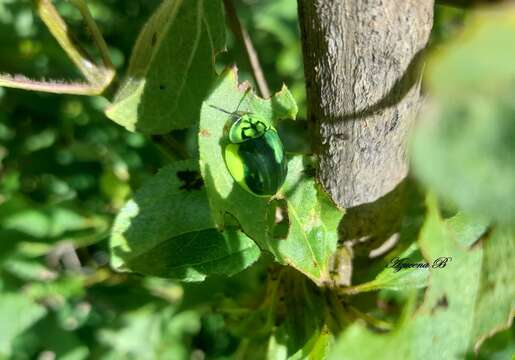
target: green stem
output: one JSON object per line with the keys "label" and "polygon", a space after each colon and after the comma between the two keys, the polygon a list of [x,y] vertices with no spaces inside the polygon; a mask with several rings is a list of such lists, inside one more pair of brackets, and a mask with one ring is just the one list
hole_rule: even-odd
{"label": "green stem", "polygon": [[390,323],[386,321],[379,319],[376,318],[368,314],[362,312],[356,308],[350,305],[347,306],[347,307],[350,313],[355,317],[363,320],[369,325],[377,329],[382,330],[388,331],[393,329],[393,325]]}
{"label": "green stem", "polygon": [[0,86],[27,90],[66,94],[85,95],[99,95],[107,88],[112,81],[115,75],[115,70],[109,58],[107,46],[84,1],[82,0],[70,0],[79,10],[85,22],[93,37],[94,42],[100,52],[103,64],[98,66],[87,53],[78,43],[75,39],[72,33],[56,9],[51,0],[35,0],[36,11],[39,15],[53,36],[88,82],[72,82],[49,80],[51,81],[39,80],[33,80],[21,75],[0,74]]}
{"label": "green stem", "polygon": [[104,64],[106,68],[111,69],[115,69],[111,61],[109,54],[108,47],[101,33],[101,32],[93,18],[84,0],[70,0],[79,10],[88,28],[91,32],[94,41],[96,45],[99,50]]}

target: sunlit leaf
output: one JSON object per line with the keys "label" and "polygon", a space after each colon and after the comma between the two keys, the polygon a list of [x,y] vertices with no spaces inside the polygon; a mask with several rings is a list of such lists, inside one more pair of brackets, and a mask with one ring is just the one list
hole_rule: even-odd
{"label": "sunlit leaf", "polygon": [[258,259],[260,252],[255,243],[239,230],[229,227],[222,230],[215,229],[203,184],[197,165],[192,161],[176,162],[164,168],[140,189],[130,201],[121,210],[114,224],[111,237],[112,265],[119,270],[129,270],[151,275],[191,281],[203,280],[208,274],[222,274],[231,275],[245,268]]}
{"label": "sunlit leaf", "polygon": [[221,0],[165,0],[145,26],[139,36],[132,54],[127,75],[116,95],[113,103],[106,111],[107,116],[127,129],[151,134],[166,133],[173,129],[179,129],[193,126],[197,123],[202,102],[215,79],[214,62],[215,55],[225,47],[225,26]]}
{"label": "sunlit leaf", "polygon": [[[333,353],[334,360],[344,354],[353,359],[420,359],[433,352],[446,359],[462,359],[465,354],[473,350],[474,346],[481,337],[488,336],[508,326],[514,310],[512,278],[504,266],[494,269],[492,263],[493,257],[498,259],[502,251],[502,263],[513,262],[513,233],[502,231],[482,240],[478,245],[470,246],[471,233],[479,237],[484,231],[473,218],[460,215],[444,221],[440,214],[434,197],[429,197],[427,218],[421,231],[418,241],[425,259],[432,265],[430,269],[431,277],[422,305],[414,312],[410,303],[396,329],[386,334],[377,334],[371,332],[361,325],[354,324],[342,334]],[[440,257],[448,257],[447,262],[433,262]],[[481,246],[488,241],[492,243]]]}
{"label": "sunlit leaf", "polygon": [[29,328],[46,314],[46,309],[29,298],[21,294],[0,293],[0,319],[2,320],[0,323],[0,356],[10,357],[12,349],[12,343],[15,338]]}
{"label": "sunlit leaf", "polygon": [[[257,197],[244,190],[234,181],[226,167],[223,155],[227,139],[224,129],[230,120],[228,115],[218,110],[214,106],[231,112],[236,110],[241,101],[239,111],[249,111],[268,119],[274,123],[282,119],[295,118],[298,109],[286,86],[269,100],[264,100],[239,87],[235,69],[230,69],[222,74],[203,106],[199,132],[200,164],[203,177],[206,182],[206,189],[217,226],[223,229],[227,213],[237,219],[244,232],[258,243],[261,248],[273,253],[277,261],[292,266],[305,274],[319,284],[329,282],[329,259],[336,249],[337,237],[337,227],[342,214],[316,184],[314,179],[310,177],[300,155],[289,160],[287,180],[277,196],[278,202],[268,197]],[[273,238],[276,207],[285,202],[288,219],[289,229],[285,239]]]}

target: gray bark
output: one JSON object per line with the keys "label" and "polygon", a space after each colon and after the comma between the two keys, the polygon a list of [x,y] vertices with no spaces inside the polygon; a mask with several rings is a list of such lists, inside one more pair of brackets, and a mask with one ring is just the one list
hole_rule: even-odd
{"label": "gray bark", "polygon": [[427,43],[432,26],[434,0],[298,0],[300,25],[302,37],[310,120],[314,126],[315,138],[314,146],[319,157],[319,180],[336,203],[345,208],[354,208],[376,201],[394,190],[407,176],[406,139],[421,101],[420,90],[420,56]]}

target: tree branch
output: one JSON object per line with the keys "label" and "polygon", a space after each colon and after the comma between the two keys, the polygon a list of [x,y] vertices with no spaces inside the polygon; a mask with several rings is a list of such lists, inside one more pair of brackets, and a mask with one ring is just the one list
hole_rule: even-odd
{"label": "tree branch", "polygon": [[428,40],[432,24],[433,0],[375,0],[364,2],[357,0],[340,1],[324,0],[298,0],[309,108],[309,117],[315,128],[315,147],[320,159],[319,177],[324,187],[341,207],[349,208],[373,202],[395,189],[405,177],[408,171],[405,151],[407,135],[420,103],[420,61],[422,52]]}
{"label": "tree branch", "polygon": [[[336,203],[347,210],[339,228],[340,254],[335,254],[346,263],[348,258],[367,257],[371,251],[390,239],[398,230],[406,204],[405,180],[408,170],[406,147],[408,133],[421,103],[420,87],[422,54],[431,32],[434,0],[348,0],[344,1],[324,0],[298,0],[298,4],[308,101],[308,116],[314,132],[314,148],[319,160],[318,179]],[[351,272],[358,273],[351,265],[336,270],[338,279],[344,279],[340,285],[350,285]]]}

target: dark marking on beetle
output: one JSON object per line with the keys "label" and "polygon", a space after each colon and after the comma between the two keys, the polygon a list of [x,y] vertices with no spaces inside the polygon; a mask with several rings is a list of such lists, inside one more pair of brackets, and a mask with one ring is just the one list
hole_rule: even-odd
{"label": "dark marking on beetle", "polygon": [[160,90],[165,90],[166,89],[166,85],[164,84],[160,84],[159,87]]}
{"label": "dark marking on beetle", "polygon": [[437,309],[442,308],[444,309],[448,308],[448,301],[446,295],[444,295],[440,298],[439,298],[435,306],[432,308],[431,313],[432,315]]}
{"label": "dark marking on beetle", "polygon": [[156,45],[158,36],[158,33],[155,33],[152,35],[151,44],[152,47]]}
{"label": "dark marking on beetle", "polygon": [[199,171],[192,171],[186,170],[184,171],[178,171],[176,174],[179,180],[183,183],[180,188],[180,190],[192,191],[199,190],[204,186],[204,182]]}

